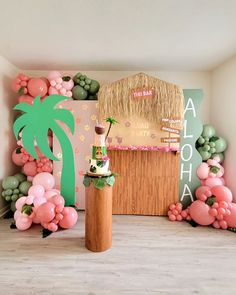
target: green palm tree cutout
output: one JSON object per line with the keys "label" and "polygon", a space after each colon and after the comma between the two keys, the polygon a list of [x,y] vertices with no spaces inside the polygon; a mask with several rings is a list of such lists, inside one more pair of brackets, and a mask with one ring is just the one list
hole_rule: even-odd
{"label": "green palm tree cutout", "polygon": [[22,140],[24,148],[28,151],[30,155],[36,159],[39,159],[34,145],[34,140],[36,140],[38,148],[48,158],[55,161],[60,160],[54,156],[48,144],[48,137],[47,137],[49,129],[52,131],[57,138],[61,146],[63,163],[62,167],[61,182],[61,193],[65,200],[66,205],[74,205],[75,201],[75,179],[74,156],[72,147],[68,136],[58,123],[59,121],[65,124],[70,130],[73,135],[74,133],[74,118],[70,111],[65,109],[56,109],[55,106],[60,102],[67,99],[66,97],[59,95],[50,95],[41,102],[38,95],[34,100],[33,105],[31,105],[24,103],[17,104],[14,108],[14,110],[18,110],[23,112],[23,114],[15,120],[13,128],[14,134],[17,140],[20,130],[22,133]]}
{"label": "green palm tree cutout", "polygon": [[106,140],[110,132],[112,125],[114,125],[118,123],[118,121],[117,121],[113,118],[112,117],[108,117],[107,119],[106,117],[106,122],[110,123],[109,124],[109,126],[105,139]]}

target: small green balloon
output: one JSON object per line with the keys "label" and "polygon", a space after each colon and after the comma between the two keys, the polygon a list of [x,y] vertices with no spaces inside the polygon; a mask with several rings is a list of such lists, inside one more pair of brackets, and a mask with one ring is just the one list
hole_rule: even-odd
{"label": "small green balloon", "polygon": [[209,142],[209,146],[212,148],[216,147],[215,146],[215,142]]}
{"label": "small green balloon", "polygon": [[7,202],[11,201],[11,196],[6,196],[5,199]]}
{"label": "small green balloon", "polygon": [[198,140],[198,142],[200,145],[204,144],[205,141],[203,137],[201,135]]}
{"label": "small green balloon", "polygon": [[91,84],[92,80],[88,78],[86,78],[85,81],[86,84],[89,85]]}
{"label": "small green balloon", "polygon": [[19,198],[19,196],[15,194],[11,196],[11,201],[15,201],[14,202]]}
{"label": "small green balloon", "polygon": [[16,177],[12,176],[7,176],[9,177],[4,178],[2,184],[3,189],[14,189],[18,187],[19,183],[18,179]]}
{"label": "small green balloon", "polygon": [[86,99],[86,98],[88,94],[88,92],[82,87],[78,85],[76,86],[72,89],[73,97],[75,99],[81,100]]}
{"label": "small green balloon", "polygon": [[85,85],[84,88],[84,89],[88,91],[90,88],[90,86],[89,85]]}
{"label": "small green balloon", "polygon": [[10,208],[12,212],[15,212],[16,210],[15,202],[13,200],[10,205]]}
{"label": "small green balloon", "polygon": [[1,197],[5,197],[5,191],[2,191],[1,195],[3,196]]}
{"label": "small green balloon", "polygon": [[22,182],[19,186],[19,190],[23,195],[27,195],[28,193],[29,188],[32,186],[32,183],[28,181],[26,181]]}
{"label": "small green balloon", "polygon": [[210,146],[208,145],[204,145],[202,149],[204,151],[209,151],[210,150]]}
{"label": "small green balloon", "polygon": [[198,151],[201,156],[203,161],[204,161],[208,160],[211,156],[211,153],[207,152],[209,151],[204,151],[202,147],[201,147],[197,149],[199,150]]}
{"label": "small green balloon", "polygon": [[212,154],[216,152],[216,150],[213,146],[213,148],[210,148],[209,152]]}
{"label": "small green balloon", "polygon": [[84,85],[85,87],[85,81],[82,81],[78,84],[83,87]]}
{"label": "small green balloon", "polygon": [[24,174],[20,173],[18,173],[13,176],[16,177],[20,183],[26,180],[27,178]]}
{"label": "small green balloon", "polygon": [[209,137],[204,137],[205,143],[208,143],[209,141]]}
{"label": "small green balloon", "polygon": [[13,192],[13,190],[12,189],[9,189],[5,190],[5,195],[7,196],[11,196]]}
{"label": "small green balloon", "polygon": [[82,81],[86,79],[86,76],[85,75],[81,75],[80,78],[81,82]]}
{"label": "small green balloon", "polygon": [[19,194],[19,189],[14,189],[13,192],[13,194]]}
{"label": "small green balloon", "polygon": [[90,90],[88,91],[92,94],[95,94],[99,91],[100,85],[98,82],[99,81],[93,80],[92,79],[90,86]]}

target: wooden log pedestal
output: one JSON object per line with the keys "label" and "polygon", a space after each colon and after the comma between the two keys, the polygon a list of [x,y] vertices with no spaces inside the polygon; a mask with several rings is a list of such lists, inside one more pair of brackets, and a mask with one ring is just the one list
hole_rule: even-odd
{"label": "wooden log pedestal", "polygon": [[100,252],[104,251],[108,249],[112,246],[112,186],[106,185],[101,189],[95,188],[94,184],[91,182],[89,186],[90,187],[86,187],[85,204],[85,245],[88,250],[95,252]]}

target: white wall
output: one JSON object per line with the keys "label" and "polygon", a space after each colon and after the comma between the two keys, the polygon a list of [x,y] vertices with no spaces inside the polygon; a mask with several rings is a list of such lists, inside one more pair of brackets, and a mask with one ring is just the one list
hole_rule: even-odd
{"label": "white wall", "polygon": [[[204,93],[204,100],[201,106],[200,113],[201,118],[203,122],[209,122],[210,117],[209,110],[210,95],[211,77],[209,72],[191,72],[161,71],[144,71],[148,74],[169,82],[174,83],[185,89],[202,89]],[[132,75],[140,71],[81,71],[93,79],[97,79],[101,84],[115,81],[123,78],[127,76]],[[41,71],[24,71],[24,73],[34,76],[45,76],[49,72]],[[75,71],[60,71],[63,73],[72,75],[76,73]]]}
{"label": "white wall", "polygon": [[[0,157],[0,180],[2,180],[5,176],[10,175],[14,172],[15,168],[11,160],[11,153],[14,148],[16,143],[13,137],[12,129],[14,113],[12,109],[16,103],[16,99],[11,89],[11,81],[15,76],[18,71],[19,70],[7,61],[7,60],[0,56],[0,119],[1,117],[0,124],[0,136],[1,140]],[[0,217],[3,212],[5,212],[6,204],[0,196]],[[0,186],[0,194],[1,192],[1,184]]]}
{"label": "white wall", "polygon": [[218,134],[223,137],[228,141],[228,147],[224,164],[226,170],[225,175],[226,183],[233,192],[235,202],[236,200],[236,183],[235,179],[236,171],[236,153],[235,149],[236,145],[236,81],[236,56],[229,60],[217,68],[212,72],[212,92],[210,106],[210,121],[216,129]]}

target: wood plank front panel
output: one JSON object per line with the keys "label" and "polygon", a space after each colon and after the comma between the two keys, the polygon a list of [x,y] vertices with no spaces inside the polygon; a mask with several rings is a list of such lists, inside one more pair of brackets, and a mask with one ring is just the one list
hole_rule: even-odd
{"label": "wood plank front panel", "polygon": [[178,202],[179,186],[179,166],[180,156],[178,153],[153,151],[127,151],[111,150],[109,154],[111,166],[111,170],[119,174],[113,189],[113,214],[126,214],[149,215],[166,215],[169,203]]}

